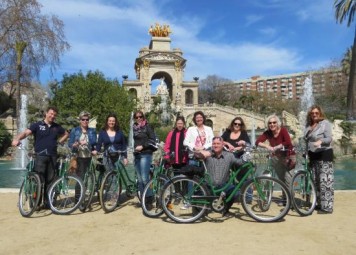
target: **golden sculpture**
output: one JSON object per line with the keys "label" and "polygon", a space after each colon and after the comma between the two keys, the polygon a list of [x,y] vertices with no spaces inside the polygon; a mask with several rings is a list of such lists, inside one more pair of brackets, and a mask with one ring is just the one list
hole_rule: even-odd
{"label": "golden sculpture", "polygon": [[155,23],[155,26],[151,25],[148,32],[154,37],[168,37],[172,32],[169,26],[165,24],[161,26],[159,23]]}
{"label": "golden sculpture", "polygon": [[150,61],[148,59],[144,59],[143,64],[144,68],[147,69],[148,69],[150,65]]}

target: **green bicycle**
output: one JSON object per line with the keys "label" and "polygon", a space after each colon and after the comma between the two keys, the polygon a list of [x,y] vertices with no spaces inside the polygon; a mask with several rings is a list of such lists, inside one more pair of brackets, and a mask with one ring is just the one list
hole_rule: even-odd
{"label": "green bicycle", "polygon": [[173,176],[173,169],[167,163],[164,157],[166,155],[162,149],[162,155],[159,162],[158,166],[154,166],[152,173],[151,179],[145,186],[142,195],[142,201],[141,205],[144,215],[151,217],[157,217],[163,214],[164,212],[161,205],[161,199],[162,189],[169,178]]}
{"label": "green bicycle", "polygon": [[313,213],[316,205],[316,189],[312,179],[312,173],[309,167],[308,148],[308,143],[306,140],[305,150],[301,150],[303,153],[304,162],[303,160],[303,169],[296,172],[292,180],[291,191],[291,195],[293,207],[301,216],[307,216]]}
{"label": "green bicycle", "polygon": [[[272,222],[281,220],[289,211],[291,200],[289,191],[285,184],[279,180],[275,178],[267,176],[255,176],[255,165],[251,162],[247,162],[232,172],[227,183],[222,187],[218,188],[213,186],[211,178],[207,172],[204,161],[200,161],[204,168],[204,173],[195,173],[193,178],[181,176],[177,176],[168,181],[163,188],[161,199],[161,204],[164,211],[169,218],[178,223],[189,223],[197,221],[205,215],[207,210],[212,210],[219,213],[223,212],[227,203],[233,199],[239,194],[244,211],[251,217],[257,221],[264,222]],[[235,183],[236,176],[241,171],[246,172],[240,181],[227,197],[223,191]],[[273,186],[273,189],[264,190],[266,186]],[[280,204],[284,205],[281,208]],[[268,206],[263,205],[268,204]]]}
{"label": "green bicycle", "polygon": [[58,177],[53,181],[49,188],[48,194],[49,202],[50,207],[53,213],[63,215],[69,214],[75,211],[79,206],[82,202],[84,198],[84,186],[82,180],[78,177],[68,172],[71,154],[68,153],[59,157]]}
{"label": "green bicycle", "polygon": [[99,192],[102,180],[103,180],[105,169],[102,163],[102,155],[98,154],[98,156],[96,157],[92,157],[88,170],[85,174],[83,179],[83,183],[85,188],[84,193],[84,198],[82,203],[79,207],[80,212],[85,212],[90,206],[92,202],[95,192],[97,192],[98,194],[98,199],[99,201]]}
{"label": "green bicycle", "polygon": [[114,211],[118,205],[123,185],[126,189],[126,196],[131,197],[136,194],[140,201],[141,197],[138,188],[136,175],[136,171],[134,171],[134,178],[130,177],[129,173],[127,169],[121,161],[124,151],[118,151],[119,159],[114,169],[106,173],[102,181],[100,191],[99,193],[100,203],[104,211],[107,213]]}
{"label": "green bicycle", "polygon": [[[18,205],[20,213],[24,217],[29,217],[35,212],[40,201],[41,194],[42,190],[42,187],[39,175],[34,171],[35,157],[35,153],[28,153],[29,161],[26,167],[27,171],[19,192],[19,198]],[[24,148],[20,147],[18,148],[22,150],[27,150]]]}

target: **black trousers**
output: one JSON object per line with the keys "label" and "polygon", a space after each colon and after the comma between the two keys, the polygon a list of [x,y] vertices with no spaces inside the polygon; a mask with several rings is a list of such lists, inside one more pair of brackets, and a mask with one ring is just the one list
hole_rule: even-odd
{"label": "black trousers", "polygon": [[43,203],[46,204],[48,196],[47,197],[48,191],[48,189],[51,183],[55,178],[57,175],[56,168],[57,156],[41,156],[37,155],[36,157],[35,164],[35,172],[37,172],[40,178],[41,182],[44,187],[44,191],[46,195],[40,198],[40,202],[41,202],[43,198]]}

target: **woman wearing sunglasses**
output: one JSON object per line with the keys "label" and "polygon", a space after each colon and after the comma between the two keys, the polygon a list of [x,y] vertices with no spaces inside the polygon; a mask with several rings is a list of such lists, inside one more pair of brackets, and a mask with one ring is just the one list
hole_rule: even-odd
{"label": "woman wearing sunglasses", "polygon": [[[262,135],[258,137],[255,144],[260,147],[265,148],[274,154],[274,156],[272,159],[272,166],[276,173],[279,179],[285,183],[289,188],[293,175],[293,171],[295,164],[295,152],[292,152],[293,147],[290,136],[287,129],[281,126],[281,121],[277,115],[274,114],[267,117],[266,124],[268,128]],[[264,143],[267,139],[269,143]],[[281,150],[282,148],[287,150]]]}
{"label": "woman wearing sunglasses", "polygon": [[95,153],[95,148],[97,140],[97,136],[95,128],[90,128],[89,126],[90,112],[82,111],[79,115],[80,126],[76,127],[71,130],[68,144],[71,150],[77,154],[77,168],[76,172],[79,177],[82,178],[84,177],[85,173],[89,167],[92,155],[92,153]]}
{"label": "woman wearing sunglasses", "polygon": [[[245,124],[242,118],[240,117],[235,117],[231,122],[229,126],[223,134],[222,137],[224,141],[224,147],[228,149],[229,151],[233,152],[235,157],[237,158],[241,158],[241,157],[244,153],[243,148],[251,143],[247,133]],[[236,178],[240,181],[244,176],[247,169],[244,170],[246,171],[241,170],[238,174]]]}
{"label": "woman wearing sunglasses", "polygon": [[[145,186],[149,180],[149,176],[150,168],[152,161],[152,155],[155,150],[156,141],[156,137],[152,127],[148,123],[142,111],[136,111],[134,115],[135,121],[133,127],[134,149],[134,162],[137,174],[138,180],[138,187],[141,195]],[[147,203],[150,203],[149,199],[147,199]]]}
{"label": "woman wearing sunglasses", "polygon": [[330,122],[326,120],[326,118],[320,106],[314,105],[308,111],[305,133],[305,137],[308,142],[308,153],[311,167],[313,174],[314,183],[317,191],[317,205],[316,209],[321,213],[333,213],[334,197],[334,180],[333,157],[333,150],[331,146],[332,138],[332,130]]}
{"label": "woman wearing sunglasses", "polygon": [[224,146],[228,148],[230,152],[236,152],[235,155],[236,157],[240,158],[244,152],[241,150],[248,144],[250,144],[250,140],[246,131],[246,127],[244,122],[242,118],[240,117],[235,117],[231,122],[229,126],[223,134],[222,137],[224,141]]}

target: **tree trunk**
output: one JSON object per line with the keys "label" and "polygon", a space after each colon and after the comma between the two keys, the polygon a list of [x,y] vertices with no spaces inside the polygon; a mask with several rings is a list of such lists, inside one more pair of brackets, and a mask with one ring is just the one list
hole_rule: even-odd
{"label": "tree trunk", "polygon": [[349,80],[347,98],[347,120],[356,120],[356,95],[355,91],[356,77],[356,27],[355,25],[355,30],[354,43],[352,49],[352,56],[351,63]]}

